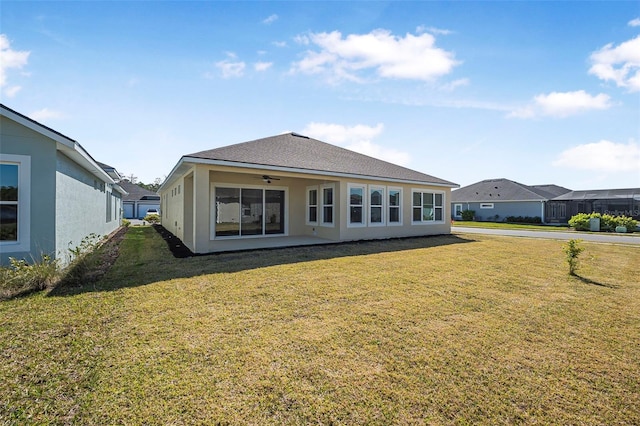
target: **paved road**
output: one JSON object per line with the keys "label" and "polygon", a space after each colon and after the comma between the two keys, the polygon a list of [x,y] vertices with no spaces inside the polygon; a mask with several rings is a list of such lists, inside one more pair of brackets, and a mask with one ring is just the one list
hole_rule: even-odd
{"label": "paved road", "polygon": [[573,239],[579,239],[592,242],[623,244],[636,245],[640,246],[640,237],[628,235],[611,233],[594,233],[572,232],[548,231],[517,230],[497,229],[471,228],[456,226],[452,228],[452,233],[469,233],[493,235],[512,236],[518,237],[537,238],[566,240]]}

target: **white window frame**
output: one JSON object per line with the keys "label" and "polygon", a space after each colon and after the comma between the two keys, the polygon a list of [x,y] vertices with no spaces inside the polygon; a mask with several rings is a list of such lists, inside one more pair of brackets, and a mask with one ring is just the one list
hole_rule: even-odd
{"label": "white window frame", "polygon": [[[441,224],[445,222],[446,202],[445,192],[436,190],[412,188],[411,195],[411,216],[412,224],[416,225]],[[433,220],[423,220],[422,210],[424,203],[423,194],[433,194]],[[420,200],[421,198],[421,220],[414,220],[413,215],[413,211],[416,206],[414,206],[414,193],[420,193],[421,195]],[[442,197],[442,205],[440,206],[436,205],[436,194],[440,194]],[[437,209],[441,209],[441,220],[436,219],[437,214],[436,213]]]}
{"label": "white window frame", "polygon": [[[367,185],[363,184],[347,183],[347,192],[346,196],[347,200],[347,227],[367,227]],[[351,204],[351,189],[362,189],[362,205]],[[351,222],[351,210],[352,206],[362,208],[362,222]]]}
{"label": "white window frame", "polygon": [[[387,187],[386,199],[387,205],[386,209],[387,213],[387,226],[402,226],[403,220],[403,208],[402,210],[403,202],[403,191],[401,187]],[[391,206],[389,201],[390,195],[392,191],[399,191],[399,206]],[[391,222],[390,220],[391,216],[390,212],[392,208],[398,208],[398,216],[399,222]]]}
{"label": "white window frame", "polygon": [[494,207],[494,203],[480,203],[479,207],[481,208],[479,209],[493,209]]}
{"label": "white window frame", "polygon": [[3,252],[29,252],[31,247],[30,238],[30,226],[31,208],[30,204],[31,182],[31,157],[23,155],[3,154],[0,158],[0,163],[5,164],[12,164],[18,166],[18,218],[17,241],[0,241],[0,246]]}
{"label": "white window frame", "polygon": [[[306,200],[305,221],[306,225],[312,225],[317,226],[319,222],[320,212],[319,213],[320,204],[319,206],[320,196],[319,186],[308,186],[306,189]],[[315,206],[316,212],[316,221],[310,221],[310,208]],[[316,191],[316,204],[312,205],[310,202],[310,195],[311,191]]]}
{"label": "white window frame", "polygon": [[[335,184],[327,184],[319,186],[319,191],[318,195],[319,199],[319,222],[318,226],[329,227],[334,227],[336,214],[335,201],[336,197]],[[332,203],[330,204],[325,203],[325,190],[329,188],[332,192]],[[331,221],[325,221],[325,207],[331,207],[332,210]]]}
{"label": "white window frame", "polygon": [[[457,203],[458,204],[454,204],[454,217],[457,218],[462,218],[463,204]],[[457,214],[458,212],[459,209],[460,214]]]}
{"label": "white window frame", "polygon": [[[369,185],[368,192],[368,201],[369,199],[368,210],[369,226],[375,227],[376,226],[386,226],[386,187],[377,185]],[[372,197],[371,195],[373,191],[381,191],[381,205],[375,205],[371,204]],[[381,212],[381,222],[372,222],[371,219],[373,215],[371,214],[374,207],[380,208]]]}

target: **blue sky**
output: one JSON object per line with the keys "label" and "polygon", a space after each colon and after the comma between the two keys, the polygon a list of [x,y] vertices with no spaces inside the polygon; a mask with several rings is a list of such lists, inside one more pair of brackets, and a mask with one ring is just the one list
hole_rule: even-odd
{"label": "blue sky", "polygon": [[529,185],[553,183],[573,189],[640,187],[640,4],[636,2],[198,2],[111,1],[105,2],[1,1],[0,92],[4,104],[80,142],[94,158],[146,183],[165,177],[182,155],[291,131],[301,133],[464,185],[500,176]]}

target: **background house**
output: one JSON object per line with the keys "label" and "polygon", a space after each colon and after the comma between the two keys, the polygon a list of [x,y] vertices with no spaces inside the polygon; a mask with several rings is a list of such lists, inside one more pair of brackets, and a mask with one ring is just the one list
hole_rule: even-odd
{"label": "background house", "polygon": [[6,265],[10,257],[29,260],[37,260],[44,254],[60,259],[62,263],[66,262],[69,248],[77,247],[88,234],[108,235],[121,225],[122,195],[126,193],[115,181],[89,154],[79,143],[5,106],[0,104],[0,188],[0,263]]}
{"label": "background house", "polygon": [[182,156],[160,188],[162,225],[179,238],[194,252],[201,253],[238,249],[338,241],[450,233],[450,190],[457,184],[294,133],[280,135]]}
{"label": "background house", "polygon": [[141,187],[126,180],[122,180],[119,184],[127,193],[123,198],[123,217],[127,219],[141,219],[145,217],[149,209],[155,209],[160,211],[160,196],[156,193]]}
{"label": "background house", "polygon": [[590,213],[594,212],[616,216],[626,216],[631,217],[636,220],[640,220],[640,188],[631,188],[627,189],[593,190],[570,191],[555,198],[548,203],[548,215],[554,215],[553,219],[561,223],[566,223],[570,218],[578,213]]}
{"label": "background house", "polygon": [[480,182],[454,190],[451,195],[452,219],[462,219],[462,210],[475,210],[475,220],[482,221],[503,221],[507,216],[539,217],[543,223],[547,220],[546,205],[548,201],[562,194],[569,192],[571,190],[555,185],[538,185],[530,186],[506,179],[501,178],[484,180]]}

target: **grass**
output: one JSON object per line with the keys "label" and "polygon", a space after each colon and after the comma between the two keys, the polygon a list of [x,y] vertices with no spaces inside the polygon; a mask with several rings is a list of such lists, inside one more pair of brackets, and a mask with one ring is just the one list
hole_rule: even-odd
{"label": "grass", "polygon": [[573,229],[566,225],[555,225],[533,224],[506,223],[500,222],[463,221],[455,221],[451,223],[455,227],[470,227],[477,228],[500,229],[520,229],[529,230],[552,231],[562,231],[567,232]]}
{"label": "grass", "polygon": [[174,259],[152,227],[136,227],[128,230],[117,262],[101,280],[90,285],[61,288],[0,303],[0,424],[415,424],[493,424],[497,423],[550,424],[640,424],[640,280],[639,247],[585,243],[577,276],[569,276],[562,250],[563,242],[478,235],[436,237]]}

